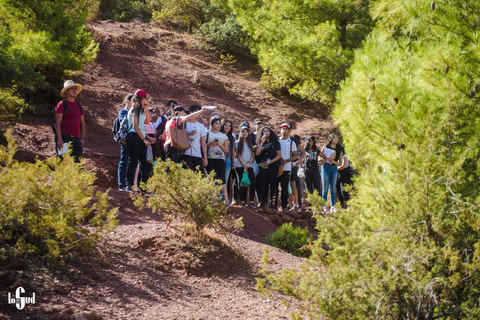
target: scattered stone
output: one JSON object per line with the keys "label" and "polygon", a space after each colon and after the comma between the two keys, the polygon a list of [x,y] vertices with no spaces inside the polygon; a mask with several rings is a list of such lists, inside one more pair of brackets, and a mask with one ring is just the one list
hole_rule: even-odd
{"label": "scattered stone", "polygon": [[85,311],[76,316],[75,319],[76,320],[103,320],[103,318],[100,314],[95,311],[89,311],[91,312]]}
{"label": "scattered stone", "polygon": [[300,213],[296,213],[294,216],[294,218],[298,220],[303,219],[303,215]]}
{"label": "scattered stone", "polygon": [[214,92],[222,92],[224,89],[224,85],[213,77],[202,74],[200,71],[195,71],[193,79],[193,82],[199,86]]}
{"label": "scattered stone", "polygon": [[313,216],[313,212],[308,211],[305,211],[301,212],[301,213],[304,218],[311,218]]}
{"label": "scattered stone", "polygon": [[305,220],[299,219],[300,220],[296,220],[296,223],[301,226],[304,227],[308,226],[309,224],[310,223]]}
{"label": "scattered stone", "polygon": [[283,222],[287,223],[292,222],[296,221],[294,220],[296,219],[290,216],[291,215],[283,214],[282,217]]}

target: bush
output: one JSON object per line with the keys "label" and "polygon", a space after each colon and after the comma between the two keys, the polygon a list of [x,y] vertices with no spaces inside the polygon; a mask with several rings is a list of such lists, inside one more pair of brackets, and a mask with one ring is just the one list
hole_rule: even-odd
{"label": "bush", "polygon": [[57,264],[63,264],[66,258],[79,250],[88,251],[102,233],[112,230],[116,223],[116,209],[108,209],[108,193],[95,192],[93,182],[95,177],[93,173],[84,171],[82,165],[74,163],[70,156],[65,156],[63,163],[55,157],[42,161],[38,160],[34,163],[21,163],[13,159],[16,147],[9,133],[7,133],[8,147],[0,146],[0,183],[2,187],[0,191],[0,261],[7,261],[13,258],[29,259],[46,258],[48,263]]}
{"label": "bush", "polygon": [[[229,15],[226,19],[217,17],[215,17],[209,21],[204,23],[196,30],[196,34],[200,36],[206,43],[205,45],[206,49],[213,50],[219,53],[229,53],[236,52],[240,48],[246,47],[244,44],[244,40],[246,36],[245,32],[243,32],[242,28],[236,21],[234,15]],[[248,50],[240,50],[242,52]]]}
{"label": "bush", "polygon": [[181,0],[177,1],[163,0],[158,1],[159,10],[153,10],[152,17],[156,22],[173,24],[182,29],[190,31],[196,28],[207,21],[208,9],[207,11],[208,3],[204,0]]}
{"label": "bush", "polygon": [[307,228],[293,227],[292,223],[286,223],[279,226],[281,227],[268,236],[266,238],[267,244],[279,248],[296,256],[303,257],[307,257],[311,255],[311,251],[306,247],[312,239],[312,236],[309,232]]}
{"label": "bush", "polygon": [[[224,202],[219,199],[221,187],[221,183],[215,179],[213,173],[206,176],[188,169],[184,169],[181,164],[178,164],[171,161],[163,162],[158,161],[154,170],[154,175],[150,178],[146,187],[149,192],[153,192],[153,195],[148,199],[147,206],[151,208],[155,211],[162,211],[165,218],[171,221],[183,222],[185,229],[189,229],[191,224],[193,224],[195,233],[200,234],[205,227],[210,226],[218,233],[224,233],[228,231],[241,229],[243,225],[241,218],[237,219],[229,215],[225,215],[226,209]],[[143,205],[142,198],[137,198],[136,205]]]}

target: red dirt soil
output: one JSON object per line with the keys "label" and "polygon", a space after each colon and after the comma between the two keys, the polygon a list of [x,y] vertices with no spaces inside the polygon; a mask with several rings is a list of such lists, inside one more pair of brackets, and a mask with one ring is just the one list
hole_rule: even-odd
{"label": "red dirt soil", "polygon": [[[86,112],[86,143],[84,153],[87,169],[95,169],[97,176],[96,184],[99,189],[109,193],[112,206],[119,207],[119,227],[103,238],[93,253],[67,270],[32,272],[0,273],[0,287],[4,287],[0,304],[0,319],[287,319],[291,312],[280,301],[281,295],[272,300],[260,297],[254,287],[266,237],[277,228],[263,216],[251,210],[230,207],[228,213],[243,216],[245,227],[243,231],[229,237],[230,241],[246,262],[225,261],[229,268],[208,270],[207,275],[196,275],[170,267],[165,256],[156,251],[150,252],[138,244],[143,240],[172,233],[160,216],[147,209],[141,210],[134,207],[128,193],[117,191],[117,168],[119,157],[119,145],[113,141],[111,129],[126,94],[141,88],[150,94],[149,104],[155,108],[154,119],[166,111],[165,102],[172,98],[184,106],[196,103],[204,105],[217,105],[222,118],[233,120],[235,132],[241,121],[252,121],[259,116],[277,132],[281,123],[287,121],[293,123],[295,133],[301,136],[314,135],[321,139],[333,129],[332,121],[326,118],[327,111],[315,105],[274,96],[258,85],[258,76],[240,62],[232,67],[220,64],[217,57],[199,49],[201,43],[190,36],[149,24],[131,23],[96,22],[88,26],[101,47],[96,61],[89,63],[83,73],[73,79],[84,86],[79,98]],[[54,141],[50,126],[52,119],[25,114],[13,130],[18,149],[16,158],[25,161],[54,156]],[[25,287],[27,297],[32,291],[36,292],[36,304],[19,311],[12,305],[5,305],[8,291],[13,293],[20,283]],[[275,248],[270,248],[272,260],[277,270],[299,266],[303,260]],[[203,88],[193,82],[195,70],[215,78],[225,89],[216,92]],[[205,116],[201,121],[208,123]]]}

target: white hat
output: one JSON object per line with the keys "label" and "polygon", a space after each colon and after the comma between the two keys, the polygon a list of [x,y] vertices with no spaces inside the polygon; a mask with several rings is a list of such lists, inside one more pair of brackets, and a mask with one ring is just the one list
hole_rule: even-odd
{"label": "white hat", "polygon": [[82,85],[78,84],[75,84],[73,80],[67,80],[64,84],[64,88],[62,89],[61,94],[62,97],[66,97],[66,96],[65,92],[72,87],[77,87],[77,94],[81,92],[82,90]]}

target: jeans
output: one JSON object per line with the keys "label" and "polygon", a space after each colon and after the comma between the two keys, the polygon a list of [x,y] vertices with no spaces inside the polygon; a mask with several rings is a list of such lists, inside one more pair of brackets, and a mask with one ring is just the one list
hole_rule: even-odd
{"label": "jeans", "polygon": [[321,173],[322,178],[323,182],[323,188],[322,197],[326,202],[327,200],[328,194],[328,190],[330,190],[331,203],[331,207],[335,205],[335,194],[336,184],[338,173],[338,167],[335,165],[326,163],[322,166]]}
{"label": "jeans", "polygon": [[126,178],[126,174],[129,156],[129,150],[127,146],[125,145],[121,145],[120,155],[120,159],[118,167],[118,186],[119,188],[123,188],[127,186]]}
{"label": "jeans", "polygon": [[305,182],[309,193],[313,193],[315,189],[316,190],[317,190],[319,194],[323,196],[321,190],[322,192],[320,173],[320,171],[318,167],[312,167],[305,170]]}
{"label": "jeans", "polygon": [[146,157],[147,151],[147,147],[143,141],[140,138],[136,132],[129,132],[126,139],[129,153],[129,158],[127,168],[127,177],[128,185],[132,187],[134,186],[135,173],[137,165],[139,161],[141,165],[141,182],[147,182],[150,174],[151,168],[151,164],[147,162]]}
{"label": "jeans", "polygon": [[226,183],[228,183],[230,174],[232,167],[232,163],[231,158],[227,158],[225,161],[225,179]]}

